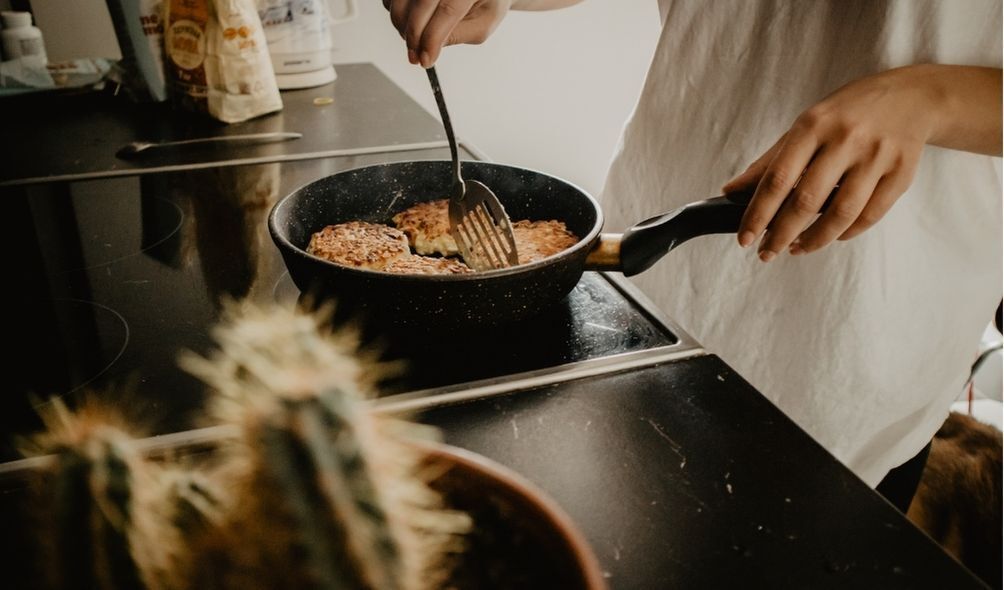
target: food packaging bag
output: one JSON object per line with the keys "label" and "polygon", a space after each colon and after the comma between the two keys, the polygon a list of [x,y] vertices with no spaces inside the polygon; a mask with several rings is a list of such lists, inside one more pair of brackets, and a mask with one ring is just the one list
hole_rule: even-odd
{"label": "food packaging bag", "polygon": [[165,45],[175,94],[183,105],[209,114],[215,118],[228,123],[238,122],[282,109],[282,105],[262,26],[253,0],[165,0],[168,5],[165,20]]}
{"label": "food packaging bag", "polygon": [[107,0],[107,5],[115,28],[117,39],[124,58],[116,66],[127,93],[137,101],[153,100],[157,102],[168,100],[163,56],[164,46],[163,40],[162,0]]}
{"label": "food packaging bag", "polygon": [[210,19],[209,13],[211,0],[164,0],[164,38],[167,70],[171,98],[178,104],[193,111],[208,112],[207,101],[208,90],[205,68],[208,24]]}

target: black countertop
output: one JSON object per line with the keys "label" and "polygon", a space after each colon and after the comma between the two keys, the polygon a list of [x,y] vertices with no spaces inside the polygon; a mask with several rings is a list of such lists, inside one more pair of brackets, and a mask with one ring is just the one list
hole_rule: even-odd
{"label": "black countertop", "polygon": [[[316,88],[281,92],[284,110],[243,122],[227,125],[203,116],[173,109],[169,103],[134,105],[123,98],[100,93],[68,96],[25,95],[0,101],[6,120],[3,133],[4,157],[0,159],[0,185],[137,174],[147,172],[255,163],[419,149],[446,145],[442,125],[371,64],[345,64],[336,66],[337,80]],[[176,140],[211,136],[271,132],[275,131],[300,132],[303,138],[280,143],[241,147],[190,149],[150,154],[130,161],[115,157],[116,150],[131,142]],[[315,99],[331,99],[330,103],[314,104]]]}
{"label": "black countertop", "polygon": [[[385,409],[419,409],[425,421],[442,427],[449,442],[474,450],[516,469],[550,493],[584,531],[615,588],[714,587],[980,587],[980,583],[722,363],[660,317],[619,278],[587,273],[575,291],[541,320],[510,331],[499,361],[432,364],[434,356],[411,353],[419,369],[376,404]],[[37,138],[19,137],[29,149],[4,163],[0,197],[13,221],[1,244],[14,260],[14,287],[6,290],[16,354],[10,360],[14,382],[1,399],[0,418],[5,436],[0,461],[12,458],[10,439],[35,425],[28,394],[59,393],[71,402],[84,390],[94,390],[147,416],[160,445],[175,446],[219,438],[213,428],[178,432],[200,424],[202,387],[179,370],[174,361],[181,348],[204,352],[210,345],[209,331],[226,297],[292,306],[298,298],[267,235],[264,218],[273,201],[297,187],[324,175],[375,162],[446,157],[446,149],[404,150],[408,142],[439,142],[438,124],[414,103],[394,107],[405,96],[370,66],[341,67],[333,91],[342,108],[309,152],[282,153],[292,143],[264,147],[253,155],[283,162],[248,165],[248,154],[222,153],[219,159],[192,156],[204,169],[166,171],[157,164],[127,171],[105,156],[122,142],[158,133],[188,132],[94,107],[95,124],[65,114],[74,142],[60,143],[51,126]],[[21,463],[0,464],[0,547],[18,548],[25,530],[16,477]],[[311,92],[287,100],[282,121],[318,121]],[[15,550],[0,553],[9,582],[25,566]],[[83,141],[79,129],[108,129]],[[106,386],[130,384],[121,398]],[[36,160],[52,153],[52,167]],[[265,117],[248,125],[268,125]]]}
{"label": "black countertop", "polygon": [[491,457],[528,477],[557,501],[585,533],[612,588],[976,588],[985,587],[895,509],[827,453],[717,357],[702,355],[624,372],[450,403],[427,399],[422,419],[443,429],[447,442]]}

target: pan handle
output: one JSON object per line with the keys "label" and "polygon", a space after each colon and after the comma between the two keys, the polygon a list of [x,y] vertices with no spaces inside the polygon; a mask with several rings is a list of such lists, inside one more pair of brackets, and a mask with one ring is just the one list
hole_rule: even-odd
{"label": "pan handle", "polygon": [[690,239],[703,235],[737,232],[744,212],[752,197],[752,193],[722,196],[691,203],[669,212],[652,217],[632,226],[623,234],[620,251],[622,271],[626,277],[638,274],[648,269],[671,250]]}
{"label": "pan handle", "polygon": [[[632,276],[646,270],[671,250],[690,239],[703,235],[733,233],[738,232],[743,215],[753,196],[753,191],[742,191],[688,204],[675,210],[645,220],[628,229],[623,235],[620,246],[620,256],[621,270],[625,276]],[[820,212],[825,211],[838,191],[837,185],[821,207]]]}

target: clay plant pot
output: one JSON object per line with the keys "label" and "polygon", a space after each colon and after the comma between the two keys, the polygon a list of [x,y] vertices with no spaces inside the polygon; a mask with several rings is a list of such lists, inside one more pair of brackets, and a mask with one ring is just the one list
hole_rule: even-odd
{"label": "clay plant pot", "polygon": [[562,509],[534,485],[518,474],[484,457],[462,449],[445,445],[428,446],[429,460],[445,471],[430,485],[444,495],[448,507],[466,512],[473,518],[473,530],[466,538],[466,550],[454,568],[448,587],[487,589],[575,589],[604,590],[606,586],[598,561],[585,539]]}

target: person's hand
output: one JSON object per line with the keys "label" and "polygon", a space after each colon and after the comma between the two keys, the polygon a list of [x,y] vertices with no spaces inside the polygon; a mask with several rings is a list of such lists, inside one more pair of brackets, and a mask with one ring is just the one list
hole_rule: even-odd
{"label": "person's hand", "polygon": [[[940,103],[921,67],[908,67],[888,71],[849,83],[799,116],[790,129],[746,170],[722,187],[726,193],[756,187],[755,194],[743,217],[738,235],[740,246],[748,247],[762,234],[759,250],[760,259],[767,262],[786,249],[794,255],[816,251],[836,240],[846,240],[861,234],[882,218],[911,184],[923,147],[936,134]],[[838,190],[825,212],[813,221],[831,192],[839,184]]]}
{"label": "person's hand", "polygon": [[513,0],[384,0],[384,6],[390,10],[392,23],[406,41],[409,62],[428,68],[436,62],[444,45],[465,44],[480,44],[488,38],[512,7]]}

